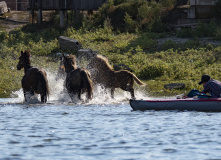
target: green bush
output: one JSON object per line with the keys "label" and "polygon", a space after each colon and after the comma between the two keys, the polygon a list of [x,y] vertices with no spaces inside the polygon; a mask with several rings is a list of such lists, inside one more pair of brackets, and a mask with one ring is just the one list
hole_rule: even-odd
{"label": "green bush", "polygon": [[221,27],[220,26],[218,27],[217,28],[215,32],[215,39],[217,40],[221,40]]}
{"label": "green bush", "polygon": [[214,30],[215,31],[217,27],[217,24],[213,21],[209,22],[211,23],[203,23],[201,22],[197,23],[196,28],[197,29],[193,32],[195,37],[214,37],[214,32],[215,34]]}
{"label": "green bush", "polygon": [[221,5],[221,0],[217,0],[216,4],[211,8],[212,15],[215,17],[217,23],[220,24],[221,24],[221,9],[220,11]]}
{"label": "green bush", "polygon": [[166,40],[161,46],[162,51],[163,50],[166,50],[176,48],[176,46],[177,46],[175,42],[171,40]]}
{"label": "green bush", "polygon": [[193,38],[193,40],[189,40],[182,44],[181,43],[181,48],[182,50],[191,49],[195,49],[200,47],[200,43],[198,39],[194,40]]}
{"label": "green bush", "polygon": [[98,14],[94,16],[94,22],[97,26],[101,25],[102,26],[103,25],[106,18],[108,17],[111,19],[111,23],[114,30],[118,30],[122,32],[126,30],[126,31],[133,32],[137,32],[141,30],[160,32],[164,32],[167,27],[166,24],[162,23],[161,19],[165,14],[166,11],[167,13],[167,8],[170,8],[173,3],[176,3],[172,1],[174,0],[167,0],[167,2],[161,2],[161,1],[158,3],[154,1],[149,2],[145,0],[122,0],[114,1],[110,0],[102,6],[99,10]]}
{"label": "green bush", "polygon": [[193,36],[193,30],[190,28],[182,28],[184,29],[180,29],[178,30],[177,28],[176,32],[176,36],[182,38],[192,38]]}
{"label": "green bush", "polygon": [[161,60],[154,60],[150,62],[150,60],[146,65],[146,66],[141,69],[138,75],[140,75],[138,76],[144,79],[153,79],[157,77],[162,77],[160,76],[164,75],[165,72],[167,72],[168,67],[166,63]]}

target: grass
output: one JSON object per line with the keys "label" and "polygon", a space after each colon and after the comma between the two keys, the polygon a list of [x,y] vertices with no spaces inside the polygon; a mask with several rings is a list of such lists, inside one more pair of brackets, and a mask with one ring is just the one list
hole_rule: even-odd
{"label": "grass", "polygon": [[[148,84],[145,89],[151,96],[175,95],[185,93],[194,88],[200,89],[197,83],[200,79],[201,75],[206,73],[211,75],[214,79],[221,79],[221,66],[220,62],[221,58],[221,47],[211,46],[202,46],[194,41],[189,41],[186,48],[180,48],[180,45],[172,41],[166,41],[160,46],[157,45],[157,38],[163,36],[158,34],[146,33],[139,34],[131,33],[119,33],[103,28],[99,28],[89,31],[82,28],[78,30],[70,27],[62,32],[53,28],[47,28],[39,32],[31,33],[27,31],[28,25],[25,32],[25,28],[15,31],[9,33],[3,32],[0,33],[1,40],[0,47],[0,63],[1,67],[0,71],[3,76],[0,80],[0,97],[9,97],[12,91],[18,90],[21,86],[20,81],[24,73],[16,70],[16,65],[21,51],[26,49],[31,50],[33,57],[33,66],[39,66],[56,71],[57,69],[59,58],[55,56],[55,53],[62,52],[59,48],[58,40],[57,39],[60,34],[78,40],[83,46],[83,48],[89,48],[97,51],[101,54],[107,56],[111,64],[124,64],[131,68],[137,76]],[[186,85],[185,89],[181,90],[169,90],[164,88],[164,85],[170,83],[185,83]]]}
{"label": "grass", "polygon": [[2,32],[6,30],[7,29],[6,26],[5,26],[1,24],[0,25],[0,32]]}

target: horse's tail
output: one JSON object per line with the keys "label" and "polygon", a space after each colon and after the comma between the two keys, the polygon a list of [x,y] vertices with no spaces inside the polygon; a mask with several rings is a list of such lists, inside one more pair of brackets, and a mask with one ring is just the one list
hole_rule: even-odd
{"label": "horse's tail", "polygon": [[138,78],[136,75],[130,72],[129,72],[137,84],[142,85],[147,85],[140,80]]}
{"label": "horse's tail", "polygon": [[46,73],[43,71],[38,72],[40,73],[39,76],[39,87],[41,88],[39,88],[41,96],[41,101],[45,102],[45,103],[47,102],[47,98],[49,98],[50,91],[49,93],[49,87]]}
{"label": "horse's tail", "polygon": [[92,81],[90,75],[86,72],[88,71],[83,70],[82,69],[80,73],[82,78],[84,82],[84,84],[86,88],[89,100],[90,99],[92,99],[93,95],[93,86]]}

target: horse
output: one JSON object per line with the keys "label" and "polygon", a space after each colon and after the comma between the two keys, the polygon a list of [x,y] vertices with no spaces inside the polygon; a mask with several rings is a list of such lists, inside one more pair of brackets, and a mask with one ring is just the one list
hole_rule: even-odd
{"label": "horse", "polygon": [[90,72],[87,70],[83,68],[77,68],[76,59],[77,58],[73,55],[65,55],[63,54],[62,60],[65,70],[66,73],[65,86],[72,100],[73,103],[74,99],[74,96],[78,95],[77,96],[79,100],[83,100],[81,98],[81,93],[82,95],[85,91],[87,93],[87,97],[88,99],[92,99],[93,93],[93,84],[91,78]]}
{"label": "horse", "polygon": [[35,94],[40,94],[42,103],[46,103],[49,96],[49,88],[48,83],[47,76],[46,72],[42,69],[35,68],[31,66],[30,58],[31,54],[30,51],[26,50],[25,52],[21,51],[21,56],[19,57],[19,61],[17,65],[17,70],[22,70],[20,69],[24,68],[24,75],[21,81],[22,86],[25,100],[26,102]]}
{"label": "horse", "polygon": [[141,85],[145,85],[145,83],[144,83],[136,77],[136,75],[127,70],[123,70],[115,71],[109,63],[107,58],[101,55],[96,55],[95,53],[93,57],[91,60],[88,65],[88,68],[97,70],[98,73],[93,76],[93,79],[94,83],[97,83],[105,87],[106,88],[110,88],[111,90],[111,97],[114,98],[114,94],[115,88],[119,88],[125,91],[126,91],[130,92],[132,100],[133,99],[135,99],[133,84],[134,86],[134,80],[137,84]]}

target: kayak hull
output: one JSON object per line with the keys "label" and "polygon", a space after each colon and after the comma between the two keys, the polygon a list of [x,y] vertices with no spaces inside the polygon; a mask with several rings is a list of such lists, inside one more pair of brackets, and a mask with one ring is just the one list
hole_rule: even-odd
{"label": "kayak hull", "polygon": [[194,111],[213,112],[221,112],[221,98],[203,98],[205,99],[198,98],[196,99],[190,98],[186,99],[167,99],[149,100],[130,100],[130,106],[131,106],[133,110],[139,110],[143,111],[148,110],[175,110],[186,111],[184,110],[190,111]]}

